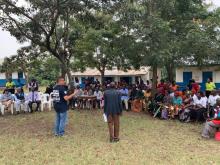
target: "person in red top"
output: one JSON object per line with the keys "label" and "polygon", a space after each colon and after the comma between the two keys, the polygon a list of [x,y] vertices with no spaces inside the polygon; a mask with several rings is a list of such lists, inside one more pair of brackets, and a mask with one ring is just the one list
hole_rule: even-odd
{"label": "person in red top", "polygon": [[[207,121],[204,128],[202,132],[202,137],[207,138],[213,137],[218,129],[220,129],[220,119],[218,114],[217,117],[212,120]],[[214,109],[219,109],[220,107],[220,99],[217,99],[217,100],[216,108]]]}
{"label": "person in red top", "polygon": [[192,91],[195,91],[196,93],[200,91],[200,85],[199,84],[194,81],[196,80],[192,80]]}
{"label": "person in red top", "polygon": [[159,92],[164,95],[165,95],[165,91],[167,86],[164,80],[162,78],[161,80],[157,87]]}
{"label": "person in red top", "polygon": [[177,91],[179,87],[174,80],[173,82],[172,80],[172,84],[168,87],[174,92]]}

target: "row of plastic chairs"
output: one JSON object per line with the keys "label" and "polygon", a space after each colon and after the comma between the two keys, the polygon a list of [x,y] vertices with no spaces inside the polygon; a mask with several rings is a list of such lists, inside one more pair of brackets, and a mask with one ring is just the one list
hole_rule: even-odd
{"label": "row of plastic chairs", "polygon": [[[46,106],[48,106],[48,110],[51,111],[53,106],[53,103],[52,94],[48,95],[50,94],[44,94],[41,92],[39,92],[41,101],[40,110],[43,111]],[[20,108],[19,106],[19,112],[23,110],[25,112],[30,112],[30,108],[29,108],[27,99],[28,95],[29,94],[25,94],[25,101],[19,104]],[[12,95],[14,99],[12,101],[11,108],[10,106],[11,112],[12,116],[14,113],[16,101],[15,103],[15,95]],[[1,114],[4,115],[6,110],[6,106],[4,105],[0,102],[0,106]],[[0,96],[1,98],[1,94]]]}

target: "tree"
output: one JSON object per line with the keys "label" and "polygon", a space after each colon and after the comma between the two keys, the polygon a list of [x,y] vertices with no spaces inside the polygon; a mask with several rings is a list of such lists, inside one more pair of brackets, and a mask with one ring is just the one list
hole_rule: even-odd
{"label": "tree", "polygon": [[[129,35],[133,35],[136,39],[135,42],[140,46],[134,48],[141,49],[136,52],[141,55],[139,55],[141,61],[139,61],[140,65],[144,65],[151,66],[153,71],[153,89],[157,88],[156,87],[157,81],[157,69],[159,66],[163,66],[164,58],[166,54],[168,39],[168,34],[170,31],[169,22],[161,18],[160,9],[160,0],[148,1],[137,1],[139,0],[131,2],[133,3],[127,5],[127,9],[123,13],[121,17],[121,21],[122,21],[126,30],[125,32]],[[136,56],[136,54],[133,55]]]}
{"label": "tree", "polygon": [[30,78],[34,78],[36,79],[44,85],[47,85],[56,80],[57,76],[60,72],[60,68],[59,67],[60,65],[58,60],[54,57],[50,55],[44,55],[46,54],[40,52],[40,50],[35,47],[29,46],[28,46],[20,48],[17,52],[17,55],[15,55],[5,58],[3,63],[1,66],[1,71],[6,73],[8,79],[10,74],[11,76],[11,73],[19,71],[24,73],[26,81],[28,83]]}
{"label": "tree", "polygon": [[14,72],[14,68],[12,67],[11,67],[13,63],[12,62],[10,58],[6,57],[1,65],[0,69],[1,73],[5,73],[6,77],[6,79],[10,78],[11,74]]}
{"label": "tree", "polygon": [[13,70],[16,71],[22,71],[24,73],[27,84],[29,82],[29,78],[32,71],[40,65],[40,61],[38,59],[41,53],[40,50],[35,47],[29,46],[28,46],[20,48],[17,52],[17,55],[11,56],[10,59],[12,64],[11,67],[13,66]]}
{"label": "tree", "polygon": [[49,57],[40,57],[42,58],[38,59],[39,63],[38,67],[35,67],[30,73],[30,77],[35,78],[39,83],[40,81],[40,85],[46,86],[52,84],[56,81],[58,73],[59,74],[60,74],[60,70],[59,66],[60,66],[59,62],[55,57],[51,56]]}
{"label": "tree", "polygon": [[219,35],[220,37],[219,23],[220,19],[219,18],[220,11],[218,8],[217,10],[209,12],[206,18],[202,20],[201,19],[195,20],[195,24],[191,25],[190,30],[189,30],[182,48],[182,52],[186,55],[182,58],[183,60],[188,62],[188,64],[192,64],[200,66],[200,67],[205,65],[214,64],[219,64],[219,56],[220,40]]}
{"label": "tree", "polygon": [[82,0],[46,0],[42,1],[30,0],[25,0],[24,5],[20,5],[17,0],[1,0],[0,5],[0,24],[3,28],[5,30],[9,31],[12,35],[16,37],[19,42],[23,42],[30,41],[33,46],[38,46],[44,51],[48,52],[58,59],[61,64],[62,72],[63,74],[67,74],[68,78],[71,79],[70,68],[71,59],[74,54],[74,44],[76,40],[80,37],[80,34],[76,28],[73,28],[77,19],[90,19],[91,8],[95,8],[99,3],[94,1]]}
{"label": "tree", "polygon": [[[173,82],[174,78],[174,71],[177,65],[178,65],[183,62],[180,59],[193,57],[196,55],[189,55],[188,50],[193,47],[189,45],[189,47],[185,50],[187,51],[182,51],[186,48],[185,46],[188,41],[191,32],[196,26],[199,27],[198,20],[202,22],[208,18],[209,14],[208,9],[206,5],[204,4],[202,0],[187,0],[184,2],[180,0],[176,0],[172,1],[169,2],[171,2],[169,6],[169,8],[163,8],[162,12],[162,17],[163,19],[168,21],[170,26],[171,30],[168,36],[170,39],[168,43],[167,55],[165,59],[165,64],[167,72],[168,80]],[[194,43],[198,42],[194,37]],[[199,57],[203,58],[202,56]],[[168,13],[170,14],[165,14]],[[205,44],[204,47],[206,46]],[[197,48],[192,48],[195,49]],[[197,56],[199,55],[198,53]]]}
{"label": "tree", "polygon": [[126,48],[123,44],[126,39],[125,36],[122,36],[120,26],[113,18],[114,15],[105,15],[102,13],[97,13],[95,17],[102,26],[98,28],[89,28],[85,34],[82,39],[77,42],[77,46],[78,54],[76,57],[75,63],[80,62],[81,66],[86,67],[90,67],[98,69],[101,75],[101,79],[103,84],[105,71],[107,69],[112,69],[112,67],[124,68],[128,68],[129,67],[128,63],[123,47]]}
{"label": "tree", "polygon": [[117,67],[121,69],[126,69],[130,68],[129,52],[130,48],[134,42],[131,42],[133,38],[131,36],[124,34],[117,14],[119,9],[126,3],[122,1],[116,2],[112,4],[108,2],[102,2],[101,10],[94,10],[93,15],[94,20],[90,25],[85,31],[85,33],[81,39],[77,41],[76,50],[77,48],[77,54],[75,60],[75,66],[82,66],[81,68],[89,67],[98,69],[101,75],[102,84],[104,80],[105,69],[112,69],[112,67]]}
{"label": "tree", "polygon": [[[122,15],[122,20],[128,34],[132,33],[140,45],[142,52],[138,51],[142,54],[143,58],[140,62],[143,65],[148,65],[152,67],[153,73],[153,86],[155,89],[157,82],[157,67],[165,67],[168,74],[168,78],[171,82],[174,78],[174,68],[184,59],[188,59],[193,56],[195,62],[199,59],[204,59],[205,56],[210,56],[207,54],[213,51],[215,36],[213,39],[213,28],[209,28],[209,33],[207,28],[212,25],[206,21],[210,14],[207,10],[206,4],[205,6],[202,0],[187,0],[183,2],[182,0],[155,0],[141,1],[137,0],[128,4]],[[186,48],[192,48],[192,52],[185,53]],[[200,45],[193,47],[189,45],[191,43]],[[192,34],[195,28],[197,26],[197,33]],[[202,49],[198,48],[202,46]]]}

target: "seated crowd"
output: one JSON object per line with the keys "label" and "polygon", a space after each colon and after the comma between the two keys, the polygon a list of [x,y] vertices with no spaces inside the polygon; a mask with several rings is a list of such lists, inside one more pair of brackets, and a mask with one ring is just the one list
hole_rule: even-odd
{"label": "seated crowd", "polygon": [[[24,112],[31,112],[31,114],[34,110],[32,109],[35,109],[35,111],[40,111],[40,107],[42,99],[42,93],[38,92],[38,85],[36,81],[36,80],[33,79],[28,85],[29,92],[26,95],[24,92],[23,88],[19,86],[20,87],[15,88],[15,86],[12,80],[10,78],[9,83],[6,84],[6,87],[0,97],[0,100],[1,114],[4,115],[5,111],[8,111],[12,113],[13,114],[15,109],[17,115],[18,114],[19,114],[22,108]],[[36,104],[36,108],[33,108],[33,105]],[[9,85],[7,84],[12,84],[14,85]]]}
{"label": "seated crowd", "polygon": [[[157,85],[156,91],[152,91],[152,86],[150,82],[137,81],[135,84],[129,85],[124,81],[116,83],[116,87],[121,95],[121,101],[125,110],[128,111],[130,110],[136,112],[147,111],[155,117],[166,120],[169,119],[178,119],[183,122],[202,122],[206,121],[206,125],[203,131],[202,136],[207,138],[211,137],[216,130],[216,128],[220,128],[220,98],[219,93],[211,79],[208,79],[205,92],[201,91],[199,84],[192,79],[186,87],[180,87],[173,81],[172,83],[162,80]],[[69,101],[69,106],[73,109],[91,109],[96,108],[101,109],[104,105],[104,91],[109,88],[110,81],[105,82],[102,86],[98,80],[92,81],[87,80],[81,84],[77,83],[69,88],[69,93],[74,93],[73,99]],[[25,113],[26,111],[33,112],[33,105],[36,104],[36,110],[40,111],[42,101],[42,97],[38,91],[38,85],[34,78],[28,86],[29,90],[29,94],[24,94],[22,88],[17,88],[14,95],[11,88],[6,88],[3,93],[0,99],[1,103],[1,113],[4,114],[4,110],[13,111],[13,106],[18,114],[23,104]],[[47,95],[53,94],[53,86],[51,84],[46,90]]]}
{"label": "seated crowd", "polygon": [[[151,86],[148,80],[146,84],[142,81],[138,82],[132,85],[128,85],[124,82],[120,82],[116,83],[116,86],[121,95],[121,99],[123,106],[125,110],[131,110],[135,112],[139,112],[143,110],[151,113],[155,117],[167,120],[168,119],[178,119],[183,122],[203,122],[207,121],[202,136],[204,137],[208,137],[212,136],[211,132],[217,128],[220,128],[220,98],[219,93],[216,89],[215,84],[209,78],[206,84],[206,91],[204,92],[200,90],[200,85],[193,80],[190,80],[189,84],[181,90],[179,86],[174,81],[171,83],[161,80],[157,86],[157,90],[153,98]],[[78,85],[74,91],[76,94],[74,100],[73,108],[75,108],[75,105],[87,105],[86,101],[93,106],[98,105],[97,107],[102,107],[103,97],[103,92],[108,86],[109,82],[107,82],[102,86],[96,83],[86,84],[84,88],[80,88]],[[96,104],[93,103],[91,98],[86,99],[80,96],[92,96],[96,96],[97,100]]]}

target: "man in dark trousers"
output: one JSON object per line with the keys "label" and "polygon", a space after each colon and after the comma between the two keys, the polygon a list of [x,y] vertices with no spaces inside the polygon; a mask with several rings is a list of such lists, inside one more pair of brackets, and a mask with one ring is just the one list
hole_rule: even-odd
{"label": "man in dark trousers", "polygon": [[107,117],[109,131],[110,137],[110,142],[119,142],[119,117],[122,113],[122,108],[121,97],[120,92],[115,89],[115,83],[112,82],[109,89],[105,91],[104,96],[104,112]]}
{"label": "man in dark trousers", "polygon": [[73,98],[74,96],[74,94],[67,95],[67,90],[68,90],[66,86],[65,80],[63,77],[59,77],[57,81],[57,85],[54,87],[53,92],[53,96],[54,108],[56,112],[55,130],[55,136],[63,136],[65,132],[65,127],[67,118],[67,114],[68,106],[67,101]]}

